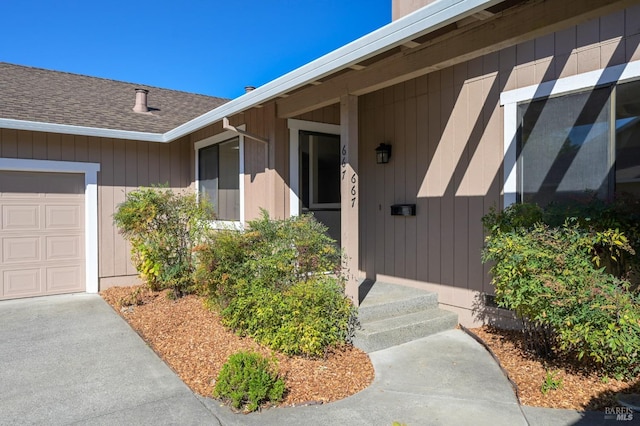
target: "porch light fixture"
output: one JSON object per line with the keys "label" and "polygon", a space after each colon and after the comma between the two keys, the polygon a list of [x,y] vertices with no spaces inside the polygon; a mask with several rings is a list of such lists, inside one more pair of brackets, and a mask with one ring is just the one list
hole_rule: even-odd
{"label": "porch light fixture", "polygon": [[381,143],[375,150],[376,152],[376,160],[377,164],[385,164],[389,162],[391,155],[391,148],[392,148],[390,144]]}

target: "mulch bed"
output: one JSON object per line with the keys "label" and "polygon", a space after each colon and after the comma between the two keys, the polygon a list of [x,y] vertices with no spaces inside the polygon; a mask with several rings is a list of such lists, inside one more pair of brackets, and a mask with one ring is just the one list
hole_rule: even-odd
{"label": "mulch bed", "polygon": [[[631,381],[622,381],[611,378],[605,378],[571,358],[558,358],[549,362],[528,352],[521,332],[485,326],[469,330],[485,342],[498,359],[503,369],[507,371],[510,378],[516,384],[520,400],[523,405],[542,407],[582,410],[603,410],[607,407],[616,407],[620,405],[614,400],[617,393],[640,393],[640,376]],[[561,389],[550,390],[545,394],[540,390],[548,372],[562,382]]]}
{"label": "mulch bed", "polygon": [[[281,405],[286,406],[335,401],[354,394],[368,387],[374,376],[374,369],[367,354],[356,348],[348,346],[330,351],[323,359],[312,359],[304,357],[291,357],[280,354],[258,344],[250,338],[238,336],[221,325],[218,314],[204,307],[203,299],[193,295],[174,300],[169,299],[167,292],[152,292],[139,287],[113,287],[100,292],[102,296],[180,377],[196,394],[211,398],[216,379],[222,366],[233,353],[242,350],[251,350],[277,359],[279,373],[284,377],[287,392]],[[122,300],[136,298],[139,304],[130,306],[122,306]]]}
{"label": "mulch bed", "polygon": [[[284,356],[258,344],[250,338],[238,336],[221,325],[218,314],[204,307],[202,298],[191,295],[172,301],[166,292],[151,292],[140,287],[113,287],[101,292],[102,296],[165,361],[195,393],[211,398],[217,375],[230,355],[240,350],[252,350],[277,359],[280,374],[285,378],[287,393],[281,405],[285,406],[332,402],[354,394],[368,387],[374,378],[374,370],[367,354],[351,346],[333,350],[321,359]],[[640,393],[640,377],[630,381],[621,381],[611,378],[606,379],[571,359],[543,360],[528,352],[521,332],[485,326],[469,330],[489,347],[516,386],[521,403],[530,406],[584,410],[601,410],[619,405],[615,400],[616,393]],[[549,372],[562,382],[561,388],[543,393],[540,388]],[[136,298],[140,304],[122,307],[122,300]]]}

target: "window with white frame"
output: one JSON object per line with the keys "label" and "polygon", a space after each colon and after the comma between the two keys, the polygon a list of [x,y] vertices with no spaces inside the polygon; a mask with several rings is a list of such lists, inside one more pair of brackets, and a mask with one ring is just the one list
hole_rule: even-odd
{"label": "window with white frame", "polygon": [[[543,206],[552,202],[572,200],[595,195],[603,199],[611,199],[616,192],[629,192],[640,196],[640,81],[629,80],[624,82],[614,79],[608,83],[601,78],[595,86],[558,93],[554,93],[531,100],[512,101],[505,110],[505,135],[509,136],[508,122],[514,127],[512,139],[505,142],[514,144],[512,164],[514,171],[505,181],[505,203],[509,204],[508,193],[512,192],[514,196],[510,201],[533,202]],[[509,159],[505,157],[505,175],[509,174]],[[580,82],[580,78],[574,78],[573,82]]]}
{"label": "window with white frame", "polygon": [[207,140],[196,143],[197,181],[197,188],[200,195],[208,198],[214,206],[217,221],[242,221],[242,169],[241,153],[242,143],[241,137],[224,134]]}

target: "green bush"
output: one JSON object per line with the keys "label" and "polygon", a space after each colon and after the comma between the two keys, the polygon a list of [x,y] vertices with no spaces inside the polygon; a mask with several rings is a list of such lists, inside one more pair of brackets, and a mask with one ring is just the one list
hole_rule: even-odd
{"label": "green bush", "polygon": [[246,352],[239,352],[230,356],[229,360],[223,366],[218,376],[213,394],[216,397],[229,401],[234,408],[238,409],[242,408],[246,411],[255,411],[263,404],[269,402],[277,403],[282,399],[285,389],[284,381],[277,374],[268,359],[256,353]]}
{"label": "green bush", "polygon": [[322,275],[294,284],[285,291],[271,290],[259,287],[251,289],[235,298],[221,313],[223,323],[233,329],[253,337],[259,342],[283,353],[292,355],[303,354],[313,356],[322,356],[327,348],[348,341],[354,314],[352,305],[343,293],[343,288],[335,278]]}
{"label": "green bush", "polygon": [[198,201],[195,194],[179,194],[167,188],[152,187],[154,188],[140,188],[127,194],[125,201],[120,204],[113,220],[125,238],[131,242],[132,258],[138,272],[153,291],[168,288],[173,290],[175,297],[190,291],[193,282],[193,275],[195,267],[193,252],[194,246],[200,242],[206,231],[207,221],[213,218],[213,210],[207,202]]}
{"label": "green bush", "polygon": [[522,228],[528,229],[541,222],[552,227],[561,227],[567,219],[582,230],[594,236],[591,253],[598,266],[604,266],[608,272],[619,278],[630,279],[636,288],[640,281],[640,225],[640,199],[629,194],[618,194],[613,201],[605,201],[597,198],[594,193],[593,197],[581,200],[551,203],[543,209],[536,204],[524,203],[513,204],[503,211],[497,212],[494,208],[481,220],[489,233],[498,230],[504,232]]}
{"label": "green bush", "polygon": [[[568,220],[558,228],[539,223],[526,226],[505,226],[505,223],[527,223],[527,219],[512,220],[509,216],[515,214],[516,208],[506,210],[504,215],[493,213],[494,217],[487,217],[484,222],[491,225],[483,254],[483,261],[493,261],[492,272],[498,306],[513,310],[523,321],[528,336],[543,337],[542,341],[530,341],[540,352],[567,353],[596,364],[605,372],[629,377],[640,373],[640,360],[637,353],[640,348],[640,297],[629,289],[629,282],[607,272],[600,264],[600,250],[605,250],[610,259],[620,259],[623,253],[629,254],[634,252],[620,231],[608,229],[603,231],[586,230],[575,220]],[[534,210],[525,209],[528,213]]]}
{"label": "green bush", "polygon": [[348,341],[355,326],[355,309],[344,293],[344,281],[340,274],[341,254],[334,241],[326,235],[326,228],[307,215],[281,220],[271,220],[264,212],[260,219],[250,222],[247,231],[221,231],[215,233],[210,244],[199,248],[199,265],[196,275],[202,289],[207,293],[212,305],[220,310],[223,323],[243,335],[250,335],[260,342],[284,353],[321,356],[328,347]]}

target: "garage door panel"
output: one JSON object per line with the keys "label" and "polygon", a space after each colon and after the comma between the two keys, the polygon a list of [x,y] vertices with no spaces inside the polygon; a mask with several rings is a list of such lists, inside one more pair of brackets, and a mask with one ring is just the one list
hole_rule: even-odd
{"label": "garage door panel", "polygon": [[2,256],[3,264],[6,265],[29,262],[37,262],[41,260],[40,251],[40,237],[8,237],[2,239]]}
{"label": "garage door panel", "polygon": [[37,230],[40,228],[40,207],[37,205],[16,205],[8,204],[2,206],[2,229],[7,231],[16,230],[24,230],[22,231]]}
{"label": "garage door panel", "polygon": [[79,174],[1,171],[0,173],[0,299],[6,299],[85,291],[85,281],[84,176]]}
{"label": "garage door panel", "polygon": [[78,260],[82,258],[82,236],[78,235],[71,235],[69,236],[55,236],[46,238],[46,255],[45,259],[48,261],[55,260]]}
{"label": "garage door panel", "polygon": [[64,267],[53,267],[47,268],[46,273],[47,293],[60,292],[82,291],[84,289],[83,272],[84,268],[77,266],[70,266]]}
{"label": "garage door panel", "polygon": [[81,214],[82,206],[76,205],[45,205],[45,230],[56,229],[70,229],[79,230],[83,228],[82,218]]}
{"label": "garage door panel", "polygon": [[3,281],[3,298],[25,297],[42,294],[41,277],[41,271],[39,267],[35,269],[30,269],[8,270],[4,271],[2,275]]}

